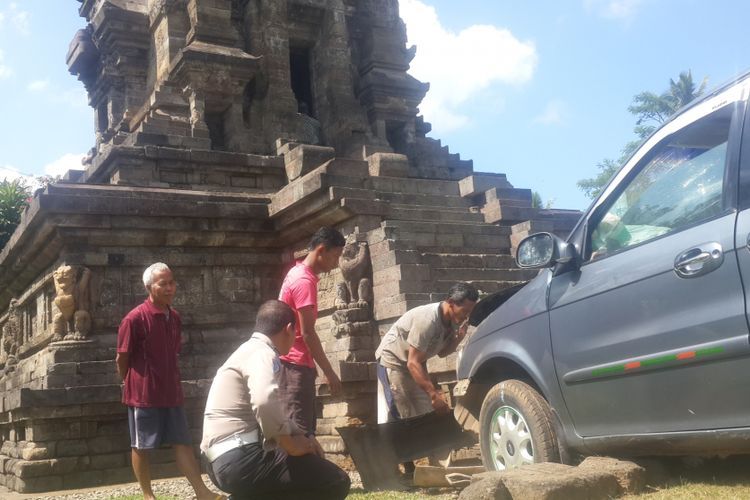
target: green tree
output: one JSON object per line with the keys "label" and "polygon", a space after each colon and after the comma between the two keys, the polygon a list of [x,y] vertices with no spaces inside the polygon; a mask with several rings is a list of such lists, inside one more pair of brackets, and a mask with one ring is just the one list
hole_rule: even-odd
{"label": "green tree", "polygon": [[532,191],[532,193],[531,204],[532,208],[542,208],[543,203],[542,200],[540,193],[536,191]]}
{"label": "green tree", "polygon": [[22,180],[18,179],[10,181],[4,179],[0,184],[0,250],[5,247],[11,236],[20,222],[22,212],[27,205],[27,201],[30,195],[30,189]]}
{"label": "green tree", "polygon": [[699,85],[694,82],[690,70],[680,73],[677,80],[670,79],[669,89],[659,95],[648,91],[641,92],[634,97],[632,103],[628,108],[629,112],[638,118],[634,129],[637,139],[630,141],[624,146],[618,159],[604,159],[597,164],[598,173],[594,177],[578,181],[577,185],[587,196],[593,199],[598,196],[609,180],[630,157],[633,153],[660,125],[666,121],[678,110],[703,94],[707,85],[707,78],[703,79]]}

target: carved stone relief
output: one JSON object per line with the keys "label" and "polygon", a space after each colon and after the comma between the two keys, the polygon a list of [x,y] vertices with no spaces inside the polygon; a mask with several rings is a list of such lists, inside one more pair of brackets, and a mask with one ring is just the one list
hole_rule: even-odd
{"label": "carved stone relief", "polygon": [[337,309],[356,307],[365,308],[372,304],[371,264],[368,244],[363,241],[351,241],[345,246],[339,262],[344,281],[338,285],[336,304]]}
{"label": "carved stone relief", "polygon": [[337,284],[334,305],[336,309],[332,317],[335,324],[334,333],[335,337],[350,336],[363,336],[372,334],[372,304],[373,298],[371,274],[371,265],[369,248],[366,242],[357,240],[357,235],[352,235],[349,242],[345,246],[339,261],[339,265],[344,281]]}
{"label": "carved stone relief", "polygon": [[20,313],[18,309],[18,301],[15,299],[11,299],[8,310],[8,318],[3,328],[3,347],[7,356],[6,363],[6,372],[12,371],[17,363],[17,356],[21,341],[21,322]]}
{"label": "carved stone relief", "polygon": [[65,340],[85,340],[90,332],[91,326],[91,320],[89,311],[90,303],[90,283],[91,271],[85,267],[62,265],[53,274],[56,294],[54,302],[59,311],[54,317],[53,322],[54,341]]}

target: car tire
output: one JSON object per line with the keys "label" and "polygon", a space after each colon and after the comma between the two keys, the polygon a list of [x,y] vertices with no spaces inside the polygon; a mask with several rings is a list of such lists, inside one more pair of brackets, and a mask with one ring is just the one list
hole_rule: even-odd
{"label": "car tire", "polygon": [[484,399],[480,413],[480,447],[483,464],[489,470],[503,470],[516,468],[529,463],[552,462],[560,462],[560,453],[551,409],[548,403],[536,390],[526,383],[519,380],[507,380],[493,386]]}

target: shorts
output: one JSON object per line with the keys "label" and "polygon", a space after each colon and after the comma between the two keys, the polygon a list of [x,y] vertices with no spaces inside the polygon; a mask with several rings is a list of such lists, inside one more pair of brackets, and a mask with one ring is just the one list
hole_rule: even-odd
{"label": "shorts", "polygon": [[382,423],[402,419],[419,416],[433,411],[431,400],[427,394],[416,382],[408,371],[390,368],[378,364],[378,423]]}
{"label": "shorts", "polygon": [[285,407],[286,415],[306,434],[314,434],[316,430],[316,397],[315,382],[317,374],[315,368],[299,365],[282,360],[279,376],[279,386],[282,403]]}
{"label": "shorts", "polygon": [[128,416],[131,441],[131,447],[141,450],[154,449],[164,445],[191,445],[191,440],[185,413],[182,407],[160,408],[150,408],[128,407]]}

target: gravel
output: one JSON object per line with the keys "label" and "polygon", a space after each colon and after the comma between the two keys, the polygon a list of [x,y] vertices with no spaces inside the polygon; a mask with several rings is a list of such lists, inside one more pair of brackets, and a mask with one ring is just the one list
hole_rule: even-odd
{"label": "gravel", "polygon": [[[136,482],[117,486],[109,486],[67,494],[63,492],[52,493],[40,496],[23,496],[24,500],[49,500],[53,498],[57,500],[108,500],[124,496],[141,495],[141,490]],[[182,500],[190,500],[195,499],[193,489],[184,477],[170,479],[156,480],[152,481],[152,487],[157,497],[172,497]],[[352,481],[352,488],[362,488],[359,472],[353,471],[348,473]],[[212,491],[219,491],[211,482],[207,475],[203,475],[203,480]]]}

